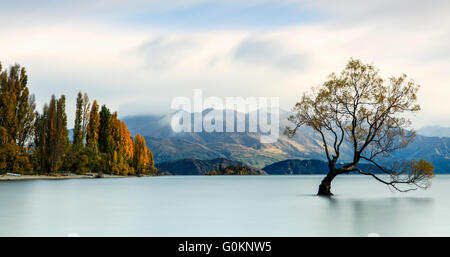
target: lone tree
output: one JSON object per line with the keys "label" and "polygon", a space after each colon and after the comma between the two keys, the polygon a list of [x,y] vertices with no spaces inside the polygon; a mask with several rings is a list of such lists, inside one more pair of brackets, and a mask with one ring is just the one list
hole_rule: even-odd
{"label": "lone tree", "polygon": [[[318,195],[331,196],[331,182],[338,175],[353,172],[371,176],[378,181],[387,185],[398,191],[404,192],[420,188],[424,189],[430,186],[429,179],[433,177],[433,166],[425,160],[411,161],[392,161],[388,164],[385,160],[395,150],[406,147],[415,138],[415,132],[407,129],[410,125],[410,121],[403,114],[419,112],[420,106],[416,103],[419,86],[405,76],[393,77],[386,80],[380,77],[377,70],[371,65],[364,64],[359,60],[351,59],[340,75],[332,73],[327,81],[317,88],[313,88],[311,93],[305,93],[293,109],[294,115],[289,117],[289,121],[293,123],[293,127],[286,127],[285,134],[293,138],[297,129],[303,125],[310,127],[319,135],[323,143],[325,155],[328,161],[329,172],[319,186]],[[337,165],[342,153],[343,144],[351,148],[353,159],[345,165]],[[361,162],[370,163],[376,166],[384,176],[380,176],[372,171],[362,170],[356,166]]]}

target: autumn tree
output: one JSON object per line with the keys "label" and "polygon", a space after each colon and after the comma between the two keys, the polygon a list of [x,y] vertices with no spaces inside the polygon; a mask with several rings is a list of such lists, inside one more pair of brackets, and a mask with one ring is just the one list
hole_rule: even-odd
{"label": "autumn tree", "polygon": [[97,153],[98,151],[98,137],[100,122],[99,109],[99,105],[98,105],[96,100],[93,101],[89,116],[89,121],[87,127],[86,138],[86,142],[88,147],[92,152]]}
{"label": "autumn tree", "polygon": [[150,154],[151,153],[147,147],[146,148],[146,143],[144,138],[139,134],[138,133],[135,137],[134,144],[134,152],[133,163],[137,174],[141,174],[150,173],[154,168],[154,164],[153,159]]}
{"label": "autumn tree", "polygon": [[10,139],[8,133],[4,127],[0,127],[0,171],[12,171],[18,173],[24,174],[25,171],[29,172],[33,171],[33,167],[29,159],[27,152],[22,148],[15,144],[10,144]]}
{"label": "autumn tree", "polygon": [[8,164],[8,157],[9,155],[6,150],[5,152],[5,147],[8,145],[9,141],[8,137],[8,133],[4,127],[0,127],[0,171],[4,171],[7,168]]}
{"label": "autumn tree", "polygon": [[68,168],[71,166],[64,162],[67,161],[66,157],[71,147],[71,143],[68,137],[67,121],[66,108],[66,100],[65,95],[61,95],[60,99],[57,100],[56,126],[57,132],[57,142],[56,146],[57,158],[57,166],[55,171],[62,168]]}
{"label": "autumn tree", "polygon": [[0,124],[8,133],[9,142],[16,144],[21,147],[24,147],[31,137],[33,132],[35,104],[34,95],[30,95],[27,85],[28,81],[28,77],[24,68],[21,67],[17,64],[11,67],[9,71],[3,70],[0,62]]}
{"label": "autumn tree", "polygon": [[47,120],[48,110],[48,106],[46,103],[43,108],[42,114],[36,113],[35,126],[33,149],[34,153],[33,154],[35,162],[35,165],[38,171],[43,171],[47,170],[47,155],[48,157],[47,131],[48,125]]}
{"label": "autumn tree", "polygon": [[[99,106],[96,101],[94,101],[91,109],[89,120],[87,127],[87,133],[86,140],[87,148],[90,152],[89,155],[89,159],[91,169],[101,172],[107,171],[119,175],[123,175],[134,174],[134,143],[125,123],[119,120],[117,112],[112,113],[104,104],[99,112]],[[148,169],[148,166],[143,165]]]}
{"label": "autumn tree", "polygon": [[[406,147],[415,137],[415,133],[409,129],[410,121],[403,115],[417,112],[421,109],[417,102],[417,92],[419,88],[412,80],[408,80],[406,75],[384,79],[380,77],[377,70],[371,65],[364,64],[360,61],[351,59],[341,74],[331,74],[328,81],[316,88],[310,93],[305,93],[293,109],[294,114],[288,119],[294,124],[286,128],[285,133],[290,136],[294,136],[298,128],[304,125],[312,128],[321,138],[328,163],[329,171],[319,186],[318,195],[331,196],[331,183],[337,175],[355,172],[373,177],[374,179],[395,189],[403,192],[420,188],[426,188],[430,185],[429,180],[433,175],[433,166],[425,160],[409,161],[383,162],[396,150]],[[349,146],[352,151],[352,160],[343,166],[336,165],[340,162],[343,145]],[[361,162],[372,163],[386,176],[379,176],[375,173],[359,169],[357,164]]]}
{"label": "autumn tree", "polygon": [[67,120],[66,109],[66,100],[65,95],[61,95],[60,99],[58,99],[57,104],[57,121],[56,126],[57,124],[58,146],[58,150],[60,155],[64,156],[68,146],[69,146],[70,142],[68,138]]}
{"label": "autumn tree", "polygon": [[117,141],[119,146],[119,150],[124,158],[128,160],[131,160],[133,156],[134,151],[133,148],[133,141],[130,133],[125,123],[121,121],[120,124],[120,131],[119,136],[120,134],[119,140]]}
{"label": "autumn tree", "polygon": [[90,104],[88,95],[84,92],[84,96],[80,91],[77,96],[76,105],[75,121],[74,125],[73,136],[73,144],[76,148],[80,148],[84,145],[84,141],[86,137],[87,131],[87,127],[89,123],[90,111]]}
{"label": "autumn tree", "polygon": [[154,159],[153,152],[148,149],[149,153],[149,164],[148,164],[150,171],[151,171],[155,170],[155,164]]}
{"label": "autumn tree", "polygon": [[[120,121],[117,117],[117,112],[112,113],[109,117],[107,129],[107,136],[105,139],[106,144],[104,148],[105,148],[106,152],[105,152],[108,164],[107,167],[110,171],[117,174],[121,172],[119,167],[120,163],[123,163],[123,159],[119,151],[119,147],[120,143],[119,139],[120,137]],[[101,115],[102,118],[102,112]]]}
{"label": "autumn tree", "polygon": [[46,141],[45,139],[46,144],[45,148],[48,155],[47,158],[47,172],[51,172],[56,171],[59,163],[60,158],[57,154],[57,146],[56,148],[57,140],[57,130],[56,125],[57,119],[56,112],[57,114],[56,107],[56,99],[54,95],[52,95],[47,111],[48,113],[46,114],[47,120],[45,120],[46,126]]}
{"label": "autumn tree", "polygon": [[67,118],[65,110],[65,96],[63,95],[57,100],[53,94],[49,103],[50,104],[44,106],[42,114],[38,114],[35,124],[35,132],[34,147],[35,157],[40,170],[47,172],[56,172],[63,166],[63,162],[68,150],[69,144],[67,124]]}
{"label": "autumn tree", "polygon": [[76,109],[74,126],[73,133],[73,146],[78,149],[82,147],[84,139],[83,130],[82,132],[83,112],[83,96],[81,92],[79,92],[77,97],[76,104]]}
{"label": "autumn tree", "polygon": [[82,109],[81,128],[81,136],[83,140],[81,141],[84,141],[86,137],[88,124],[89,124],[90,114],[90,102],[87,93],[84,93],[82,101],[82,105],[81,109]]}
{"label": "autumn tree", "polygon": [[2,139],[0,142],[0,169],[15,171],[31,170],[26,146],[30,141],[32,136],[34,123],[34,114],[35,104],[34,95],[31,95],[27,86],[28,81],[28,77],[24,68],[20,67],[18,64],[11,66],[9,70],[3,70],[0,62],[0,131]]}
{"label": "autumn tree", "polygon": [[[89,99],[87,93],[82,94],[80,91],[77,96],[76,102],[76,106],[75,119],[73,133],[73,142],[72,146],[70,150],[70,155],[66,155],[65,164],[68,170],[74,171],[83,174],[87,173],[89,170],[89,150],[91,149],[85,150],[85,140],[87,136],[87,130],[89,122],[90,112],[91,112]],[[92,159],[96,159],[96,154],[91,154]]]}
{"label": "autumn tree", "polygon": [[68,136],[66,108],[66,99],[63,94],[58,100],[53,94],[49,103],[45,104],[41,113],[35,111],[35,100],[34,95],[30,94],[27,86],[28,78],[25,69],[16,64],[8,70],[3,70],[0,63],[0,171],[14,171],[21,172],[33,170],[33,165],[39,172],[52,173],[62,169],[84,173],[91,171],[108,171],[123,175],[138,173],[148,173],[154,170],[154,164],[153,155],[145,145],[145,141],[140,135],[134,141],[125,123],[119,120],[116,112],[112,114],[104,104],[100,109],[98,104],[95,100],[91,105],[87,94],[79,92],[77,96],[73,140],[73,146],[69,140]]}
{"label": "autumn tree", "polygon": [[126,124],[118,119],[117,112],[114,112],[111,117],[110,124],[110,132],[112,139],[112,152],[110,158],[112,162],[111,167],[112,171],[117,174],[127,175],[134,172],[134,170],[131,165],[133,160],[133,141],[130,133],[127,128]]}

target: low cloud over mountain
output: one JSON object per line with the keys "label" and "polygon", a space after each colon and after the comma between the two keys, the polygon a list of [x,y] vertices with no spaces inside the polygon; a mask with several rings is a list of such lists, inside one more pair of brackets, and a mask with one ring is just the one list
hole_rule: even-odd
{"label": "low cloud over mountain", "polygon": [[[256,168],[262,168],[273,163],[289,159],[311,159],[324,160],[325,156],[323,152],[322,143],[320,139],[310,128],[302,127],[293,139],[282,135],[284,129],[289,123],[287,119],[289,113],[282,111],[280,115],[280,136],[277,142],[269,144],[260,143],[260,133],[239,132],[227,133],[213,133],[201,132],[197,133],[173,132],[170,125],[172,114],[156,116],[149,115],[125,117],[124,120],[132,134],[139,133],[146,137],[147,144],[153,152],[157,163],[192,158],[204,160],[218,158],[224,158],[245,163]],[[396,151],[391,159],[406,160],[423,158],[431,161],[436,169],[436,173],[442,173],[450,171],[450,138],[429,137],[418,135],[415,141],[405,149]],[[351,150],[349,146],[343,145],[342,162],[350,161]],[[247,117],[249,114],[240,114]]]}

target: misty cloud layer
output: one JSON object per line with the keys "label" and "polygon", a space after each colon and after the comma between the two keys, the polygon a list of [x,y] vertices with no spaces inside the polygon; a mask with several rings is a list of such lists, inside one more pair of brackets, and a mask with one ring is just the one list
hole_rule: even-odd
{"label": "misty cloud layer", "polygon": [[290,109],[304,91],[323,82],[331,72],[340,72],[351,56],[375,64],[384,76],[407,74],[422,86],[418,97],[423,110],[413,120],[414,128],[437,124],[450,127],[450,105],[446,104],[450,95],[450,50],[450,21],[448,17],[449,1],[360,1],[353,0],[337,1],[273,1],[265,0],[212,2],[208,1],[118,1],[28,1],[21,0],[2,4],[0,18],[0,60],[5,67],[18,62],[29,70],[31,92],[35,92],[39,110],[52,94],[66,94],[69,125],[72,124],[76,93],[80,90],[88,92],[90,97],[119,111],[120,116],[170,111],[170,101],[177,96],[192,96],[193,88],[201,88],[208,96],[279,96],[282,109]]}

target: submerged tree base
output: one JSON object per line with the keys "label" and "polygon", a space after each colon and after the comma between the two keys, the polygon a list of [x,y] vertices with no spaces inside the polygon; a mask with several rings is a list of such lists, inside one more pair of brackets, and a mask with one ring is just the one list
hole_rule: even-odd
{"label": "submerged tree base", "polygon": [[320,196],[324,196],[329,197],[333,196],[333,193],[331,193],[331,185],[322,185],[322,183],[319,187],[319,189],[317,195]]}

